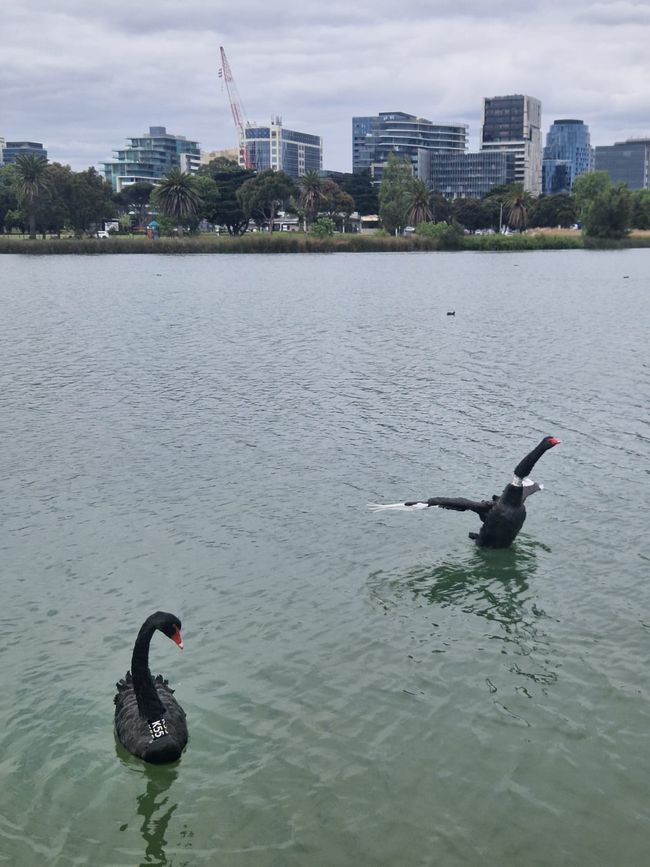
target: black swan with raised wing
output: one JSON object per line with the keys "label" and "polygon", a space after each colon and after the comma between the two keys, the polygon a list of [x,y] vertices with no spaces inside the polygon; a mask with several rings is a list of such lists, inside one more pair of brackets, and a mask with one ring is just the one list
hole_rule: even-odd
{"label": "black swan with raised wing", "polygon": [[530,453],[525,456],[515,468],[513,481],[506,486],[500,497],[493,496],[491,500],[475,501],[463,498],[434,497],[427,500],[385,505],[369,504],[374,511],[389,509],[421,509],[435,506],[440,508],[458,511],[472,511],[477,513],[482,523],[479,533],[469,533],[479,547],[506,548],[514,541],[526,518],[525,501],[529,495],[543,488],[527,477],[537,462],[546,451],[560,443],[560,439],[547,435]]}
{"label": "black swan with raised wing", "polygon": [[148,661],[150,641],[155,631],[159,630],[173,640],[182,650],[181,623],[177,616],[164,612],[156,612],[145,620],[135,641],[130,672],[117,683],[117,693],[114,698],[115,708],[115,730],[117,738],[128,751],[147,762],[161,764],[176,761],[180,756],[188,740],[186,714],[174,697],[173,691],[161,675],[152,678]]}

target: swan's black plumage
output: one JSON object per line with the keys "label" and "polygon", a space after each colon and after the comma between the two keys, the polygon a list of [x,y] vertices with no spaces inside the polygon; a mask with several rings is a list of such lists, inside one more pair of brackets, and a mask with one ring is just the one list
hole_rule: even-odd
{"label": "swan's black plumage", "polygon": [[152,678],[148,663],[149,644],[157,628],[183,648],[180,632],[181,621],[173,615],[165,612],[157,612],[146,619],[137,636],[133,651],[131,670],[117,685],[117,693],[114,698],[115,708],[115,733],[121,744],[132,754],[150,763],[161,764],[176,761],[180,756],[188,740],[188,735],[185,712],[174,697],[174,692],[160,674]]}
{"label": "swan's black plumage", "polygon": [[469,534],[479,547],[506,548],[514,541],[526,518],[525,500],[533,493],[541,489],[540,485],[531,481],[527,477],[541,456],[548,450],[560,442],[556,437],[547,436],[530,452],[521,460],[515,469],[513,482],[507,485],[499,497],[493,496],[491,500],[476,501],[460,498],[433,497],[425,501],[413,501],[403,505],[408,506],[435,506],[445,509],[460,511],[470,510],[477,513],[482,522],[479,532]]}

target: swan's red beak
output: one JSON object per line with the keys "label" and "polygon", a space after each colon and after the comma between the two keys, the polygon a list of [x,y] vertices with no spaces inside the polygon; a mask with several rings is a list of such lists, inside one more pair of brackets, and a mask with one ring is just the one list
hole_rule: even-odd
{"label": "swan's red beak", "polygon": [[550,445],[553,446],[557,445],[561,443],[560,439],[554,437],[550,437],[549,440]]}
{"label": "swan's red beak", "polygon": [[175,633],[171,637],[174,642],[178,645],[181,650],[184,648],[184,645],[180,631],[177,627]]}

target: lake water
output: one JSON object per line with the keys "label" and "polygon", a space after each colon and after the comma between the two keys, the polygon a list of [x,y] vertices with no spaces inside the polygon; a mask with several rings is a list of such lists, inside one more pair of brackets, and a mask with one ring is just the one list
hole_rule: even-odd
{"label": "lake water", "polygon": [[[648,525],[650,250],[606,252],[216,256],[0,257],[0,557],[2,610],[0,740],[0,864],[25,865],[292,867],[412,867],[478,865],[493,867],[640,867],[650,859],[650,552]],[[160,634],[152,640],[151,669],[167,675],[188,715],[190,742],[179,764],[150,768],[116,748],[112,727],[114,683],[128,669],[133,642],[144,617],[160,608],[183,619],[184,653]],[[548,432],[563,440],[537,464],[533,477],[547,488],[529,501],[528,519],[512,550],[480,551],[466,537],[480,522],[469,512],[370,513],[365,504],[448,494],[480,499],[501,491],[519,459]]]}

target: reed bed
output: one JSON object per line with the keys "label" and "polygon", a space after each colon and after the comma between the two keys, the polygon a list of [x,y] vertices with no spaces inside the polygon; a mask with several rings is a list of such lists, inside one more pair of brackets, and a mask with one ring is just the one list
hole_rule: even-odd
{"label": "reed bed", "polygon": [[184,254],[285,253],[388,252],[407,252],[449,250],[482,251],[511,251],[577,249],[612,249],[650,246],[650,236],[632,236],[619,241],[584,239],[582,235],[554,234],[550,233],[514,235],[464,235],[452,248],[439,238],[422,237],[417,235],[399,236],[348,234],[322,238],[296,233],[254,233],[236,237],[209,235],[164,238],[154,241],[138,236],[119,236],[107,239],[65,239],[53,238],[32,240],[8,236],[0,237],[0,253],[15,253],[35,255],[70,254],[92,255],[113,254]]}

